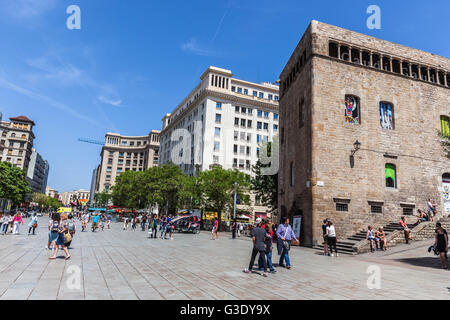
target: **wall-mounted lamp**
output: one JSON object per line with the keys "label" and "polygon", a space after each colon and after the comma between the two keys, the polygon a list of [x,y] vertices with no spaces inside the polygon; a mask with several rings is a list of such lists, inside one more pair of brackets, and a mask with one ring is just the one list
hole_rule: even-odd
{"label": "wall-mounted lamp", "polygon": [[361,143],[357,140],[356,140],[353,145],[354,147],[354,148],[351,153],[351,156],[355,156],[353,155],[360,149]]}

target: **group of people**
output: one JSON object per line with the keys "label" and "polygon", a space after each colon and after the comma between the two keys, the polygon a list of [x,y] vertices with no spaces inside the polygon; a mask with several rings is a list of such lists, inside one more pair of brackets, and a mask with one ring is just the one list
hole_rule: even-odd
{"label": "group of people", "polygon": [[172,224],[173,216],[171,215],[164,216],[159,217],[155,214],[149,214],[140,216],[134,215],[130,217],[123,217],[123,230],[128,230],[129,225],[131,224],[131,230],[135,231],[139,223],[142,231],[148,230],[149,238],[157,239],[158,229],[159,229],[161,239],[168,239],[173,240],[174,225]]}
{"label": "group of people", "polygon": [[[324,242],[323,246],[324,250],[324,255],[329,256],[334,256],[338,257],[337,243],[337,239],[335,227],[332,221],[327,218],[323,220],[322,229],[322,231]],[[334,250],[335,253],[333,253],[333,248]]]}
{"label": "group of people", "polygon": [[60,248],[62,249],[66,255],[65,258],[67,261],[71,257],[68,249],[76,232],[76,225],[75,220],[72,214],[63,213],[61,214],[56,212],[51,214],[48,225],[48,243],[45,248],[49,250],[54,250],[53,255],[48,259],[56,259]]}
{"label": "group of people", "polygon": [[284,217],[274,233],[271,221],[263,222],[261,218],[256,218],[255,227],[251,230],[251,235],[253,243],[253,247],[250,260],[249,267],[243,270],[246,273],[252,273],[255,260],[257,255],[259,254],[258,269],[263,272],[262,276],[267,277],[268,273],[267,269],[269,268],[270,273],[275,273],[276,271],[272,262],[272,256],[274,237],[275,234],[277,238],[277,250],[280,257],[278,267],[283,267],[287,269],[291,269],[291,265],[289,257],[289,253],[292,241],[298,242],[298,241],[292,228],[289,223],[289,218]]}
{"label": "group of people", "polygon": [[108,230],[109,229],[110,229],[112,218],[111,214],[107,214],[95,212],[91,214],[87,212],[86,212],[79,216],[80,221],[81,219],[82,227],[82,231],[83,233],[86,229],[90,221],[92,224],[92,232],[94,232],[98,229],[101,229],[103,232],[106,224]]}
{"label": "group of people", "polygon": [[[8,233],[12,233],[14,235],[18,235],[20,230],[20,226],[24,223],[21,212],[17,212],[16,214],[11,214],[11,215],[0,213],[0,228],[2,236]],[[35,230],[37,227],[38,218],[35,212],[31,217],[28,226],[28,235],[35,235]]]}

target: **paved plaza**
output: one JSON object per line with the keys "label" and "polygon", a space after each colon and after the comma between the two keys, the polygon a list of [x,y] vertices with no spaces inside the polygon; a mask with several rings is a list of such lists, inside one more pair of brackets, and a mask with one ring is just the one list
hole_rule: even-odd
{"label": "paved plaza", "polygon": [[[63,258],[64,254],[61,250],[61,259],[49,260],[51,252],[43,248],[47,242],[47,217],[41,217],[36,236],[26,236],[27,222],[21,228],[21,235],[0,235],[0,299],[220,299],[261,299],[265,300],[296,299],[450,299],[450,271],[440,269],[439,259],[425,251],[431,241],[399,246],[386,253],[381,252],[356,256],[324,257],[314,249],[296,247],[291,250],[292,270],[279,268],[277,273],[266,278],[256,274],[246,274],[242,271],[249,263],[251,242],[248,238],[230,239],[229,233],[221,233],[219,239],[212,241],[209,233],[193,234],[174,234],[174,240],[150,239],[140,229],[123,231],[121,223],[112,223],[112,229],[93,233],[89,230],[82,233],[80,224],[70,251],[72,258],[66,262]],[[369,289],[367,283],[369,277],[376,275],[379,269],[380,289]],[[279,258],[274,249],[274,263]],[[369,281],[372,285],[378,282]]]}

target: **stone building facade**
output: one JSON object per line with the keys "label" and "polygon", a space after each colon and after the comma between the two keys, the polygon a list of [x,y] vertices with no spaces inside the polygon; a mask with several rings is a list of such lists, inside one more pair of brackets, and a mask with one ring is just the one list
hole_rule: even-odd
{"label": "stone building facade", "polygon": [[105,137],[105,144],[102,149],[101,154],[101,162],[96,171],[95,192],[100,193],[105,191],[110,193],[110,189],[115,183],[116,178],[121,173],[129,170],[136,171],[143,171],[151,167],[158,165],[159,151],[159,137],[160,131],[156,130],[152,130],[148,135],[142,136],[125,136],[115,133],[107,133]]}
{"label": "stone building facade", "polygon": [[450,110],[450,61],[446,58],[319,22],[312,21],[281,74],[280,101],[280,161],[279,206],[280,216],[302,215],[301,241],[303,245],[310,246],[322,241],[321,221],[327,217],[335,223],[338,237],[349,236],[370,224],[376,227],[399,220],[401,216],[416,214],[417,209],[425,209],[428,197],[435,201],[441,214],[450,208],[448,201],[448,189],[450,185],[450,160],[444,156],[437,130],[448,130],[448,117]]}

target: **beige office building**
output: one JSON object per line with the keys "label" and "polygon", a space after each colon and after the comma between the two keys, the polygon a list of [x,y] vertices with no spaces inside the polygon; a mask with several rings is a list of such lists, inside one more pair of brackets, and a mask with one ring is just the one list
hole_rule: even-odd
{"label": "beige office building", "polygon": [[152,130],[148,135],[142,136],[125,136],[115,133],[107,133],[105,137],[105,144],[102,149],[101,154],[101,162],[97,169],[95,188],[95,192],[109,192],[110,188],[115,184],[115,179],[122,172],[131,170],[134,171],[143,171],[154,166],[158,166],[159,146],[159,137],[160,131]]}
{"label": "beige office building", "polygon": [[35,137],[32,130],[35,123],[25,116],[11,117],[9,122],[7,121],[1,121],[1,114],[0,117],[0,161],[5,161],[11,163],[16,166],[27,171],[31,160],[33,142]]}

